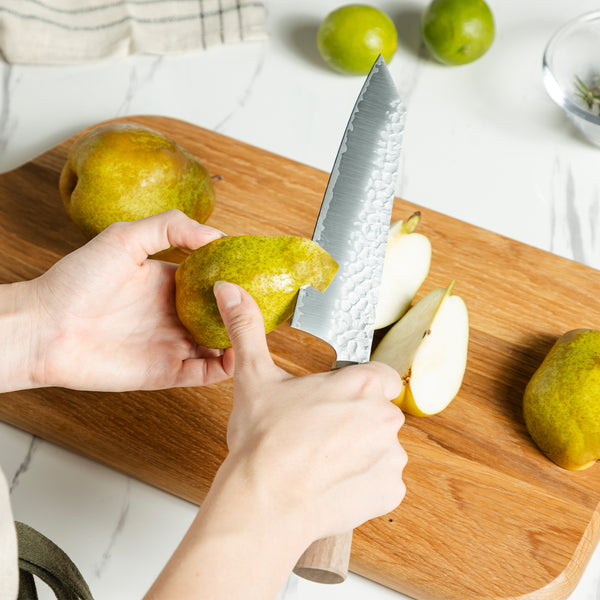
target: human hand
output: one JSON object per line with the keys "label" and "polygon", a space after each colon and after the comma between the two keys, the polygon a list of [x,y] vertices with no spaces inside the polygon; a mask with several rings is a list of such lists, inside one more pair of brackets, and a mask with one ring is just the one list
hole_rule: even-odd
{"label": "human hand", "polygon": [[397,437],[404,420],[401,411],[389,401],[399,394],[402,383],[396,371],[378,362],[297,378],[291,376],[273,364],[267,345],[261,312],[249,294],[233,283],[217,283],[214,289],[217,302],[232,343],[234,363],[234,400],[227,433],[229,450],[196,517],[177,550],[147,594],[144,600],[176,600],[203,598],[262,600],[275,597],[301,554],[314,540],[351,530],[366,520],[389,512],[400,503],[406,491],[401,476],[407,459]]}
{"label": "human hand", "polygon": [[405,492],[402,476],[406,455],[398,440],[398,432],[404,421],[403,413],[389,401],[398,396],[402,385],[399,375],[391,368],[375,362],[347,367],[340,370],[295,378],[274,365],[268,350],[261,315],[251,297],[239,286],[221,283],[215,286],[215,294],[234,349],[234,400],[228,430],[229,461],[246,472],[247,479],[259,488],[258,493],[272,502],[271,514],[285,513],[300,522],[310,541],[350,530],[369,519],[389,512],[401,502]]}
{"label": "human hand", "polygon": [[66,256],[40,277],[31,281],[27,293],[34,317],[32,324],[34,374],[32,385],[43,386],[53,385],[87,390],[118,391],[206,385],[231,377],[232,368],[231,354],[199,347],[177,318],[174,301],[174,275],[177,265],[147,258],[171,246],[194,249],[223,235],[216,230],[192,220],[179,211],[173,210],[141,220],[112,225],[84,246]]}

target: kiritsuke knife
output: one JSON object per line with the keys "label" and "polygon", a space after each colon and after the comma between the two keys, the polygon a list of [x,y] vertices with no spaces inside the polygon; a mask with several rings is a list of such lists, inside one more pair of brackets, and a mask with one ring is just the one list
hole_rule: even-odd
{"label": "kiritsuke knife", "polygon": [[[331,254],[340,268],[324,293],[309,287],[299,291],[291,323],[293,327],[325,340],[337,352],[333,369],[369,361],[380,285],[397,179],[406,112],[383,58],[380,56],[375,62],[361,90],[346,128],[326,189],[312,239]],[[294,570],[297,575],[321,583],[340,583],[346,579],[350,556],[352,532],[315,541],[301,557]]]}

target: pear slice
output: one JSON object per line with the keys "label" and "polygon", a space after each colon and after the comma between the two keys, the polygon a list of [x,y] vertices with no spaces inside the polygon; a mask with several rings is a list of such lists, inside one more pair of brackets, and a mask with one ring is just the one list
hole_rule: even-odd
{"label": "pear slice", "polygon": [[383,328],[397,321],[409,308],[416,293],[429,273],[431,258],[431,243],[425,235],[414,232],[420,221],[420,213],[416,212],[406,221],[398,220],[391,225],[388,238],[376,316],[375,329]]}
{"label": "pear slice", "polygon": [[404,385],[400,394],[394,401],[403,411],[416,416],[426,416],[438,413],[448,406],[460,389],[466,367],[469,328],[467,308],[461,297],[452,295],[454,281],[445,289],[440,287],[431,291],[411,308],[390,330],[383,338],[370,358],[387,364],[398,371],[402,377]]}

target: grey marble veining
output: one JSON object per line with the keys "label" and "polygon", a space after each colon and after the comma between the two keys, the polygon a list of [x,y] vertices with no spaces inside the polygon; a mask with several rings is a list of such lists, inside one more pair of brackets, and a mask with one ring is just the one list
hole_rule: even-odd
{"label": "grey marble veining", "polygon": [[31,465],[35,453],[39,448],[41,440],[35,436],[31,436],[31,441],[26,454],[23,458],[15,473],[12,477],[9,483],[9,488],[11,495],[15,489],[16,489],[20,482],[21,478],[25,476]]}
{"label": "grey marble veining", "polygon": [[249,80],[239,95],[235,104],[227,115],[225,116],[213,127],[214,131],[223,132],[231,118],[244,108],[253,92],[263,69],[267,54],[264,50],[259,56],[254,70]]}
{"label": "grey marble veining", "polygon": [[157,56],[149,59],[149,63],[132,63],[130,67],[127,87],[125,90],[123,99],[115,114],[119,116],[130,114],[132,104],[139,94],[144,92],[145,87],[152,87],[157,72],[161,67],[164,61],[163,56]]}
{"label": "grey marble veining", "polygon": [[110,534],[108,543],[98,563],[94,568],[94,574],[96,578],[101,578],[112,557],[114,547],[119,537],[122,533],[125,527],[130,510],[131,500],[131,483],[129,478],[127,478],[121,506],[114,528]]}
{"label": "grey marble veining", "polygon": [[549,251],[558,254],[595,268],[600,268],[600,249],[598,231],[600,227],[600,179],[596,185],[579,186],[574,171],[574,167],[569,160],[557,156],[552,164],[553,172],[551,182],[549,206],[549,222],[550,232]]}

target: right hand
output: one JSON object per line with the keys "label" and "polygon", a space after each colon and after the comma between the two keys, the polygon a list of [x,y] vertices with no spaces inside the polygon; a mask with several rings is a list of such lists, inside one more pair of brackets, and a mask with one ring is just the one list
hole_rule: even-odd
{"label": "right hand", "polygon": [[402,500],[405,490],[401,475],[407,458],[398,441],[398,431],[403,423],[403,414],[391,401],[402,389],[399,375],[381,362],[350,366],[337,371],[294,378],[273,364],[267,345],[262,315],[252,297],[236,284],[216,284],[214,293],[233,346],[223,356],[228,372],[234,362],[234,401],[228,429],[229,454],[220,467],[197,516],[173,556],[146,596],[146,600],[183,600],[199,598],[262,600],[275,597],[302,553],[316,539],[349,531],[367,520],[393,510]]}
{"label": "right hand", "polygon": [[368,520],[391,511],[402,501],[406,490],[401,475],[407,459],[398,439],[398,432],[404,421],[403,413],[391,402],[400,392],[402,384],[398,373],[384,364],[374,362],[346,367],[340,370],[294,378],[274,364],[268,349],[262,316],[252,297],[239,286],[229,283],[220,283],[215,286],[215,295],[232,344],[234,363],[234,401],[228,429],[229,454],[225,462],[244,477],[247,484],[271,506],[272,514],[299,523],[306,547],[316,539],[348,531]]}

